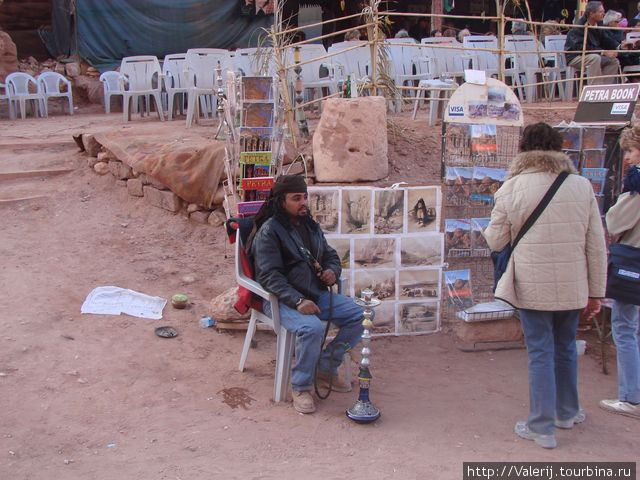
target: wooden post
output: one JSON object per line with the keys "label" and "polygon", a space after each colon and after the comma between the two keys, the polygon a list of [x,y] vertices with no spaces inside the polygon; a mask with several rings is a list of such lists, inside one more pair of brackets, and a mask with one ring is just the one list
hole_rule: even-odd
{"label": "wooden post", "polygon": [[[443,0],[432,0],[431,7],[431,13],[437,15],[443,15]],[[441,30],[442,26],[442,16],[431,16],[431,31],[436,30]]]}
{"label": "wooden post", "polygon": [[504,50],[505,26],[506,22],[504,13],[504,9],[500,2],[500,0],[496,0],[497,15],[499,16],[498,31],[497,33],[498,37],[498,48],[499,76],[499,81],[505,82],[505,73]]}

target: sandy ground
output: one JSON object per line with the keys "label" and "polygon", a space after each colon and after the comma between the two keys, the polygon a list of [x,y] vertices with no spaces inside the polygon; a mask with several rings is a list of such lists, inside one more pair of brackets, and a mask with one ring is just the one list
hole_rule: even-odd
{"label": "sandy ground", "polygon": [[[0,479],[173,479],[240,478],[244,479],[335,478],[460,479],[464,461],[636,461],[640,432],[638,420],[611,415],[597,408],[598,400],[616,396],[615,362],[608,362],[612,373],[603,376],[593,336],[586,335],[590,346],[580,361],[580,393],[589,420],[571,431],[558,431],[558,448],[549,452],[515,436],[512,425],[526,416],[528,401],[525,351],[519,350],[462,353],[451,335],[376,339],[372,345],[372,401],[383,411],[379,422],[364,426],[352,423],[343,414],[358,394],[334,394],[307,417],[296,413],[289,403],[272,404],[275,342],[272,333],[258,332],[258,348],[251,350],[244,374],[237,370],[244,332],[225,333],[199,327],[198,321],[209,300],[232,284],[232,250],[226,245],[222,229],[190,223],[182,214],[173,215],[132,197],[109,176],[94,175],[71,139],[72,132],[122,125],[120,114],[104,115],[95,107],[81,109],[78,115],[12,121],[0,119],[0,173],[47,168],[70,168],[69,174],[17,180],[0,180],[0,286],[3,296],[0,309]],[[405,114],[396,120],[406,134],[391,140],[392,173],[386,184],[411,178],[414,183],[437,183],[439,152],[439,127],[428,129],[423,111],[415,123]],[[187,292],[192,302],[187,310],[165,308],[163,320],[156,321],[124,316],[80,315],[80,306],[91,288],[111,284],[169,298],[174,292]],[[547,119],[553,122],[573,115],[554,103],[542,111],[528,112],[528,119]],[[181,336],[169,340],[156,337],[153,332],[158,325],[173,325]],[[160,128],[184,128],[182,120]],[[42,198],[14,201],[38,194]]]}

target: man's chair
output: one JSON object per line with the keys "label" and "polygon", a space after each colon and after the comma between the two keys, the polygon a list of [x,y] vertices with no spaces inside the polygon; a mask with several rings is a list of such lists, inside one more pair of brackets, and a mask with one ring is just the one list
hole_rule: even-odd
{"label": "man's chair", "polygon": [[258,321],[270,326],[274,331],[277,337],[276,346],[276,365],[273,400],[277,402],[286,400],[290,380],[291,362],[295,345],[295,335],[280,325],[279,306],[277,297],[266,290],[254,280],[250,279],[244,272],[242,264],[243,257],[247,260],[242,245],[241,235],[237,235],[235,252],[236,278],[238,285],[244,288],[263,299],[267,300],[271,303],[272,319],[256,308],[251,308],[251,315],[244,342],[239,365],[239,370],[244,372],[244,367],[257,326]]}

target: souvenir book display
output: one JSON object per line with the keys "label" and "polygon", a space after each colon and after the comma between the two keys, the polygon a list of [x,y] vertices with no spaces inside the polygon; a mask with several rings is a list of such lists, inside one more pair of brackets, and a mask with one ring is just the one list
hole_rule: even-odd
{"label": "souvenir book display", "polygon": [[[489,248],[482,234],[488,226],[496,192],[505,181],[510,161],[518,153],[519,127],[493,125],[489,123],[477,124],[464,124],[448,123],[443,126],[442,161],[442,173],[444,181],[443,201],[444,257],[448,268],[443,273],[443,316],[447,319],[461,318],[466,321],[477,321],[477,316],[465,314],[463,319],[459,314],[466,312],[476,304],[493,300],[493,269]],[[505,317],[503,313],[492,317],[490,312],[484,311],[482,320],[492,320]]]}
{"label": "souvenir book display", "polygon": [[604,215],[605,186],[609,170],[605,167],[606,161],[605,134],[607,128],[598,126],[585,126],[574,124],[561,124],[555,127],[561,134],[563,138],[563,150],[571,159],[574,165],[581,175],[589,180],[594,190],[601,215]]}
{"label": "souvenir book display", "polygon": [[310,211],[325,233],[328,243],[337,251],[342,267],[343,292],[355,298],[366,288],[372,289],[381,303],[375,310],[375,320],[371,331],[375,335],[411,335],[432,333],[440,330],[440,314],[442,295],[442,277],[444,237],[440,229],[441,191],[439,187],[374,188],[370,187],[324,187],[310,186],[308,190]]}
{"label": "souvenir book display", "polygon": [[227,117],[232,124],[227,141],[226,164],[228,180],[225,186],[225,207],[228,217],[235,216],[244,217],[255,215],[269,195],[278,170],[282,138],[275,85],[272,77],[249,76],[237,77],[228,73],[228,96],[226,106],[229,111]]}

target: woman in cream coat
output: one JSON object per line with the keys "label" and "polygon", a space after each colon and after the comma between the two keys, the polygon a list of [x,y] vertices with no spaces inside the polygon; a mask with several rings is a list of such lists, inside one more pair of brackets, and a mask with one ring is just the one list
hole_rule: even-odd
{"label": "woman in cream coat", "polygon": [[521,437],[535,442],[546,449],[556,447],[555,427],[570,428],[586,418],[580,409],[577,388],[577,363],[575,341],[581,310],[592,316],[600,310],[600,298],[604,297],[606,282],[606,250],[602,223],[593,190],[588,180],[578,175],[570,159],[561,152],[562,139],[559,133],[546,124],[539,123],[525,128],[520,144],[521,153],[512,161],[506,183],[495,193],[495,203],[490,223],[484,233],[490,249],[497,252],[513,241],[529,216],[541,200],[559,173],[566,171],[574,174],[567,177],[545,210],[513,251],[506,271],[497,285],[495,296],[508,302],[519,309],[528,356],[530,407],[528,420],[516,423],[515,431]]}

